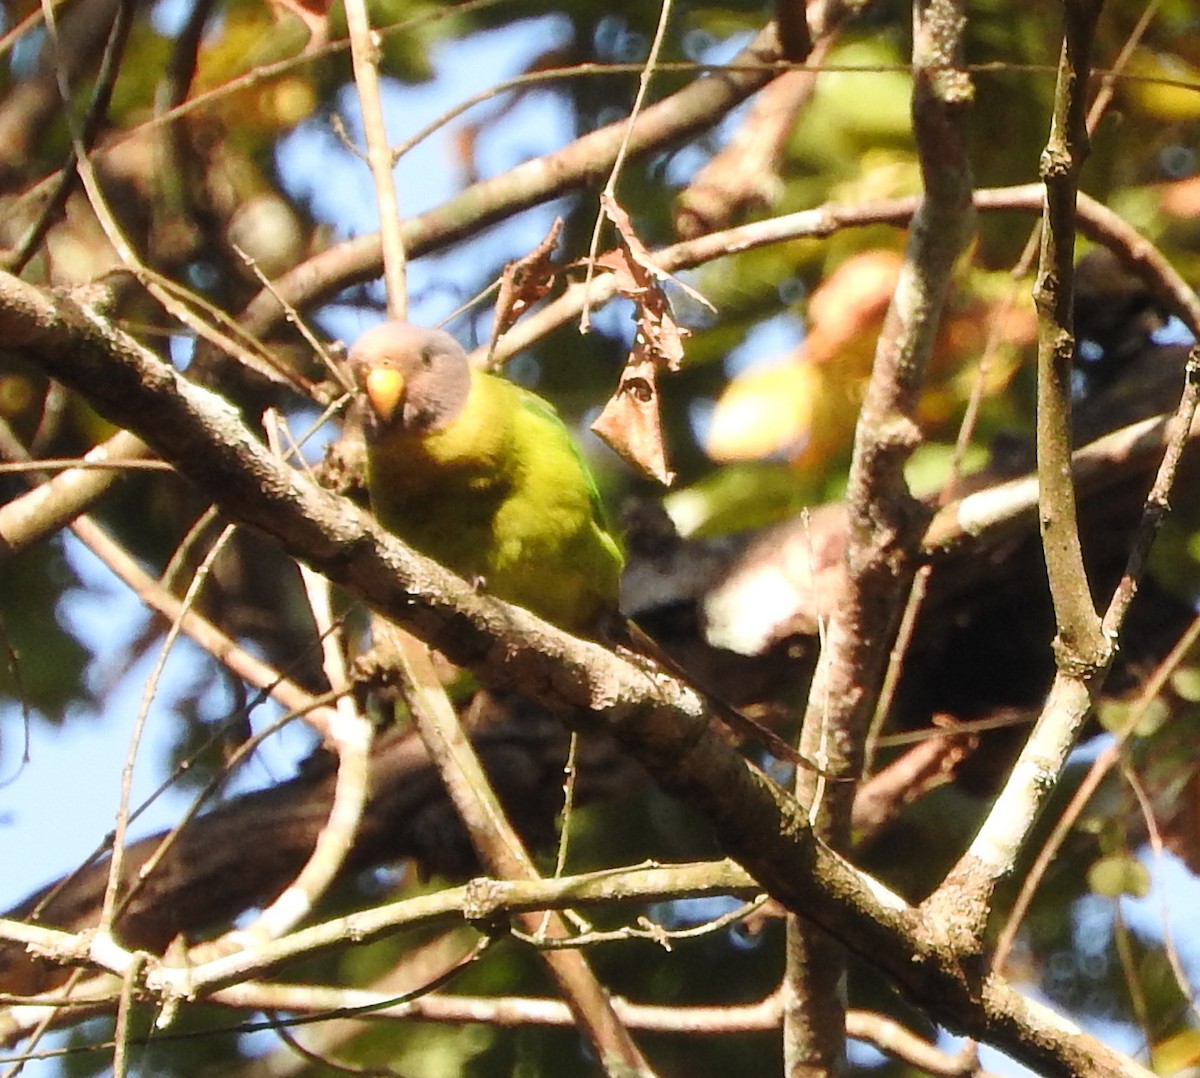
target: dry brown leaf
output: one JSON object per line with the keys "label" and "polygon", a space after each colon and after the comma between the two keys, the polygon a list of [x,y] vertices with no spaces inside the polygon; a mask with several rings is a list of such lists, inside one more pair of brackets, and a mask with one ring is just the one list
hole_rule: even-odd
{"label": "dry brown leaf", "polygon": [[689,332],[676,321],[663,282],[670,280],[698,301],[711,307],[703,297],[659,267],[636,233],[626,211],[607,192],[601,195],[601,210],[615,226],[619,238],[618,247],[597,258],[597,264],[613,272],[617,291],[634,302],[637,328],[633,348],[618,387],[592,429],[629,463],[668,486],[675,476],[668,466],[659,408],[658,377],[660,369],[678,370],[684,354],[683,342]]}
{"label": "dry brown leaf", "polygon": [[493,343],[535,304],[548,294],[558,273],[558,268],[552,260],[552,255],[563,226],[563,218],[556,217],[546,237],[528,254],[507,264],[502,275],[495,312],[492,336]]}
{"label": "dry brown leaf", "polygon": [[627,214],[611,195],[605,193],[601,195],[601,208],[617,229],[620,243],[619,248],[602,257],[600,263],[615,271],[618,291],[635,302],[639,336],[645,339],[645,349],[670,370],[677,370],[683,355],[683,340],[689,332],[675,320],[663,283],[669,280],[695,300],[711,307],[703,296],[659,267],[648,250],[637,235]]}
{"label": "dry brown leaf", "polygon": [[674,473],[669,469],[662,431],[657,381],[659,364],[655,360],[639,354],[636,349],[624,369],[617,389],[593,424],[591,429],[628,463],[667,486],[674,481]]}

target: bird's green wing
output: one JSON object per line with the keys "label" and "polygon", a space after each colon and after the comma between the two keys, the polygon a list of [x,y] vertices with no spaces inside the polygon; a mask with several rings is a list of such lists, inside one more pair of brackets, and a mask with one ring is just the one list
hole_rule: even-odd
{"label": "bird's green wing", "polygon": [[610,542],[615,555],[623,561],[624,553],[614,531],[592,471],[568,428],[555,408],[549,402],[531,391],[519,387],[521,407],[533,415],[539,421],[556,427],[561,433],[561,440],[568,448],[585,483],[594,521]]}

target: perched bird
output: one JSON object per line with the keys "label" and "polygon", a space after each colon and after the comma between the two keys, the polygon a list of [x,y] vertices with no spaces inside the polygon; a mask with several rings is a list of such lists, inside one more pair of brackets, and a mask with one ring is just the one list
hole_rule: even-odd
{"label": "perched bird", "polygon": [[[550,404],[531,392],[471,366],[462,347],[447,333],[392,321],[368,330],[350,350],[350,360],[366,400],[367,479],[372,509],[382,525],[421,552],[502,599],[520,605],[564,629],[626,648],[694,685],[694,680],[617,609],[624,557],[620,545],[609,530],[595,483],[568,431]],[[821,771],[776,734],[700,688],[716,715],[736,732],[757,740],[776,756],[811,770]]]}
{"label": "perched bird", "polygon": [[368,330],[353,346],[349,357],[365,396],[368,486],[373,511],[383,526],[426,555],[502,599],[520,605],[568,631],[599,637],[607,616],[616,613],[623,558],[621,547],[607,526],[595,483],[568,431],[550,404],[526,389],[472,367],[462,347],[449,334],[392,321]]}

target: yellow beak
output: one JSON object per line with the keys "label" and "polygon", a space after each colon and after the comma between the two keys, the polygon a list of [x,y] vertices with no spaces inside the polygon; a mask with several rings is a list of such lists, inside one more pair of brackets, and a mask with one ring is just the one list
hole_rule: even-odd
{"label": "yellow beak", "polygon": [[365,391],[372,408],[378,418],[385,423],[391,419],[403,401],[406,386],[403,374],[394,368],[384,367],[371,370],[365,377]]}

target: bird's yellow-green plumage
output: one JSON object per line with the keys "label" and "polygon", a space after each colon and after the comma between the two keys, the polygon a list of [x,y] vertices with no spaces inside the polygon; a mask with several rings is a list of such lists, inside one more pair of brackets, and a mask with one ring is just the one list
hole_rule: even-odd
{"label": "bird's yellow-green plumage", "polygon": [[595,484],[565,426],[545,400],[501,378],[472,368],[459,344],[447,334],[391,321],[366,332],[350,352],[367,401],[368,483],[372,507],[381,524],[418,550],[502,599],[518,604],[571,632],[597,632],[605,616],[616,611],[623,556],[607,526]]}

